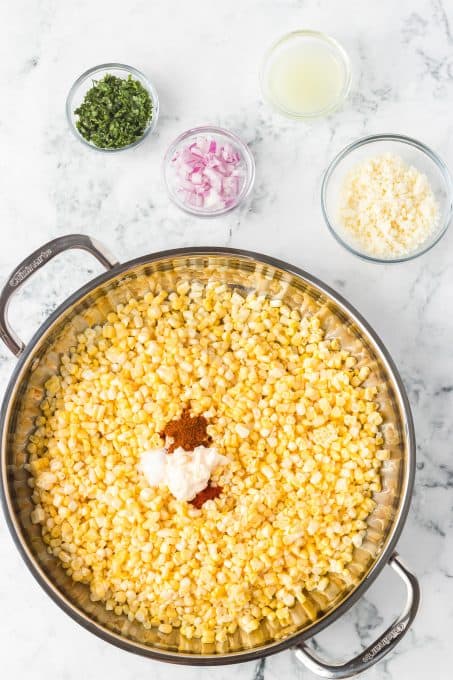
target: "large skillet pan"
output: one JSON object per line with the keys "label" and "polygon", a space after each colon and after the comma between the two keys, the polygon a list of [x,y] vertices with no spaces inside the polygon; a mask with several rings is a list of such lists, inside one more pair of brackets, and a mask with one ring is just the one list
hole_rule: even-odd
{"label": "large skillet pan", "polygon": [[[396,554],[395,547],[408,513],[415,471],[415,438],[410,408],[401,379],[388,353],[374,331],[346,300],[308,273],[278,260],[251,252],[224,248],[185,248],[149,255],[121,264],[100,245],[85,235],[68,235],[51,241],[25,259],[9,277],[0,296],[0,337],[19,359],[7,388],[1,412],[1,485],[4,510],[12,536],[28,568],[43,588],[61,608],[91,632],[123,649],[164,661],[192,665],[219,665],[255,659],[289,648],[294,649],[297,658],[314,672],[329,678],[342,678],[357,674],[376,663],[398,643],[412,622],[418,609],[420,595],[418,582]],[[354,576],[349,583],[338,584],[334,577],[324,593],[312,592],[307,594],[306,606],[295,608],[292,625],[280,630],[260,629],[252,634],[236,633],[221,646],[203,645],[198,641],[184,639],[175,631],[168,637],[106,611],[102,603],[90,601],[87,586],[72,581],[46,549],[39,530],[29,519],[32,506],[25,467],[27,460],[26,447],[43,393],[43,384],[58,368],[59,356],[72,345],[77,334],[89,325],[100,323],[113,306],[144,290],[149,277],[160,277],[169,286],[180,277],[203,280],[208,278],[225,281],[234,288],[255,289],[281,296],[289,306],[310,306],[327,323],[326,333],[339,333],[351,351],[365,351],[372,362],[383,401],[384,436],[392,457],[382,469],[383,491],[375,496],[377,505],[369,519],[365,543],[356,551],[350,571]],[[307,643],[310,638],[344,614],[365,592],[387,564],[402,578],[408,596],[403,611],[379,638],[353,659],[340,665],[329,664],[314,655]],[[26,280],[57,254],[72,248],[87,250],[108,270],[91,281],[71,296],[45,321],[25,347],[8,324],[7,310],[10,299]]]}

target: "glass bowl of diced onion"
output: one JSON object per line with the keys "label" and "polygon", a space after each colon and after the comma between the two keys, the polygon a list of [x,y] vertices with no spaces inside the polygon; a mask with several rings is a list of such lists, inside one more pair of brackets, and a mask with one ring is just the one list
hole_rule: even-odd
{"label": "glass bowl of diced onion", "polygon": [[[453,186],[449,171],[443,160],[431,149],[417,140],[398,134],[380,134],[361,138],[345,147],[330,163],[323,177],[321,192],[321,205],[324,218],[331,233],[339,243],[352,253],[368,261],[382,263],[393,263],[411,260],[425,253],[433,247],[445,233],[451,221],[453,210]],[[409,177],[408,185],[395,182],[399,170],[403,169],[404,180]],[[398,231],[398,243],[395,238],[394,226],[396,220]],[[407,214],[408,202],[415,208]]]}
{"label": "glass bowl of diced onion", "polygon": [[188,130],[177,137],[167,150],[163,162],[163,177],[170,198],[181,209],[196,216],[207,217],[221,215],[237,207],[251,192],[255,177],[255,165],[253,156],[247,145],[235,134],[222,128],[213,126],[201,126]]}

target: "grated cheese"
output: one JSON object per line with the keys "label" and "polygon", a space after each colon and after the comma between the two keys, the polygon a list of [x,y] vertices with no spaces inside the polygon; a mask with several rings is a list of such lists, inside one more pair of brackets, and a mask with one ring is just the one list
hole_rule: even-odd
{"label": "grated cheese", "polygon": [[402,257],[418,249],[435,230],[439,222],[439,211],[437,202],[427,177],[412,166],[407,165],[400,157],[388,153],[369,159],[352,169],[346,176],[340,197],[339,214],[339,221],[345,232],[358,248],[368,254],[384,258]]}

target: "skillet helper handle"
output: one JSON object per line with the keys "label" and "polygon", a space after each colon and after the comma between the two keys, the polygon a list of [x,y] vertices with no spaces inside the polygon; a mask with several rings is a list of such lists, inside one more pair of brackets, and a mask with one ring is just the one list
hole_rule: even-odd
{"label": "skillet helper handle", "polygon": [[406,587],[407,596],[405,606],[402,612],[385,632],[367,648],[350,661],[337,665],[331,665],[323,661],[320,657],[313,653],[306,643],[302,643],[295,648],[294,652],[297,659],[312,672],[321,677],[333,679],[349,678],[355,676],[369,668],[379,661],[397,645],[411,625],[417,613],[420,602],[420,589],[418,581],[414,575],[404,566],[397,553],[394,553],[388,563],[402,579]]}
{"label": "skillet helper handle", "polygon": [[84,234],[73,234],[56,238],[36,250],[20,263],[8,278],[0,294],[0,337],[12,353],[18,356],[24,351],[25,345],[10,326],[7,315],[9,303],[11,298],[31,276],[57,255],[69,249],[79,249],[87,251],[95,257],[107,270],[113,268],[118,262],[114,256],[110,254],[104,246]]}

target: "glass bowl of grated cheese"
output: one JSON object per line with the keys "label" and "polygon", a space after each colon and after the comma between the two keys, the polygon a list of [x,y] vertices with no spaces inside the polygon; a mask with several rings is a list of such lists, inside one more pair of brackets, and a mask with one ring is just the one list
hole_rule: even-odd
{"label": "glass bowl of grated cheese", "polygon": [[332,234],[347,250],[368,261],[390,263],[407,261],[419,256],[431,249],[445,233],[451,220],[453,207],[453,189],[450,174],[444,161],[432,150],[417,140],[397,134],[381,134],[362,138],[345,147],[331,162],[324,175],[321,192],[322,211],[327,225]]}

